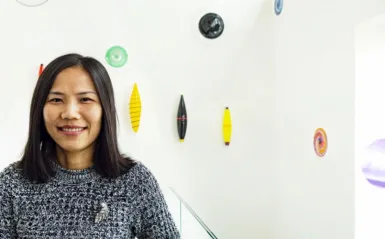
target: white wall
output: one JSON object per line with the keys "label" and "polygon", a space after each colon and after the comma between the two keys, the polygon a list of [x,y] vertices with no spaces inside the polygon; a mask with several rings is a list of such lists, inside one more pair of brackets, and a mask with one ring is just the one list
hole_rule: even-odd
{"label": "white wall", "polygon": [[353,6],[353,4],[356,4],[356,8],[355,21],[358,25],[362,23],[367,21],[367,20],[372,18],[385,12],[385,2],[381,0],[358,0],[353,3],[350,3],[350,6]]}
{"label": "white wall", "polygon": [[[371,175],[366,175],[361,171],[363,165],[370,163],[380,171],[384,169],[385,163],[383,153],[373,151],[368,149],[368,146],[376,140],[385,138],[385,129],[384,124],[385,116],[383,108],[383,100],[385,85],[384,81],[385,71],[383,64],[385,60],[385,13],[367,19],[356,26],[355,36],[356,42],[355,46],[356,50],[356,130],[357,139],[356,142],[357,146],[356,151],[357,156],[356,167],[356,239],[362,239],[366,238],[377,239],[384,238],[385,234],[383,228],[381,217],[385,212],[384,202],[385,198],[385,189],[373,185],[368,182],[366,177]],[[380,176],[378,180],[383,181],[383,176]]]}
{"label": "white wall", "polygon": [[[274,29],[275,58],[274,99],[275,108],[274,119],[274,140],[275,152],[273,162],[275,207],[274,212],[275,224],[274,222],[275,234],[269,238],[282,238],[289,239],[310,238],[315,239],[338,238],[350,239],[354,237],[354,95],[354,40],[353,32],[354,4],[350,5],[352,9],[345,12],[347,1],[313,1],[307,4],[303,1],[295,1],[286,4],[285,14],[277,20]],[[314,152],[312,143],[315,130],[320,127],[325,129],[329,140],[329,148],[325,158],[318,158]]]}
{"label": "white wall", "polygon": [[[309,239],[353,238],[354,226],[353,162],[354,158],[354,22],[358,19],[354,11],[346,11],[347,1],[324,0],[308,2],[304,0],[285,1],[282,14],[278,17],[274,15],[272,0],[242,1],[180,1],[85,1],[67,0],[63,1],[50,1],[41,7],[26,8],[13,1],[0,1],[0,25],[4,36],[0,45],[2,73],[2,80],[8,88],[0,88],[0,110],[3,116],[0,126],[0,149],[3,154],[2,167],[17,159],[25,142],[28,126],[29,103],[40,63],[46,63],[58,55],[72,51],[94,56],[103,62],[107,48],[116,44],[124,46],[129,54],[128,64],[122,69],[108,68],[114,83],[120,119],[120,143],[125,152],[142,161],[151,168],[164,186],[173,186],[192,206],[219,238]],[[216,40],[203,39],[196,27],[201,16],[212,11],[219,13],[225,21],[225,32]],[[143,112],[141,126],[136,136],[130,129],[127,106],[133,82],[138,83],[143,103]],[[180,93],[184,93],[187,106],[189,123],[186,141],[182,145],[177,139],[175,119]],[[324,159],[317,158],[312,148],[313,132],[318,127],[326,128],[329,138],[329,151]],[[224,106],[230,106],[233,119],[233,139],[229,148],[225,148],[221,139],[221,122]]]}
{"label": "white wall", "polygon": [[[40,7],[26,8],[12,1],[0,1],[2,33],[6,35],[0,48],[4,57],[0,60],[3,70],[2,78],[7,87],[1,88],[1,112],[9,118],[3,117],[0,136],[3,159],[0,166],[4,167],[10,162],[17,160],[24,145],[28,127],[29,102],[36,79],[39,64],[48,62],[58,55],[73,51],[93,56],[104,62],[104,54],[111,45],[122,45],[128,50],[129,58],[127,65],[120,69],[108,68],[114,83],[120,119],[120,143],[125,152],[142,161],[152,169],[163,186],[173,186],[190,204],[219,238],[249,237],[253,235],[268,235],[269,227],[269,165],[271,138],[271,121],[270,88],[273,70],[271,33],[272,7],[261,9],[261,2],[249,1],[240,6],[235,0],[222,3],[164,1],[156,2],[84,1],[50,1]],[[226,25],[224,35],[215,41],[204,39],[196,28],[200,17],[210,11],[221,13]],[[138,83],[143,103],[143,112],[141,126],[136,136],[130,128],[127,109],[129,96],[134,82]],[[188,111],[189,123],[186,142],[182,144],[178,142],[175,119],[180,93],[184,93]],[[224,147],[221,136],[221,124],[224,106],[230,106],[233,118],[233,140],[229,148]]]}
{"label": "white wall", "polygon": [[[163,185],[175,187],[220,238],[249,237],[253,235],[268,235],[269,227],[269,164],[271,140],[271,121],[270,88],[273,68],[271,39],[272,7],[261,9],[261,2],[250,1],[240,5],[235,1],[209,4],[205,1],[185,3],[174,1],[148,2],[94,1],[50,1],[41,7],[27,8],[12,1],[0,1],[2,32],[8,36],[0,47],[3,56],[0,63],[5,70],[2,76],[8,87],[1,89],[1,112],[10,118],[2,118],[1,137],[2,167],[17,159],[25,142],[28,126],[29,103],[40,62],[46,63],[56,56],[71,51],[92,55],[104,62],[104,54],[108,47],[115,44],[123,45],[130,55],[127,65],[119,70],[108,67],[115,87],[120,119],[120,142],[124,151],[145,163],[152,169]],[[214,41],[203,39],[196,27],[200,17],[209,11],[215,11],[221,14],[225,21],[225,31],[222,37]],[[138,83],[143,103],[142,125],[137,135],[132,134],[129,123],[127,105],[133,82]],[[180,144],[177,139],[175,117],[181,92],[185,95],[189,120],[186,143]],[[224,147],[221,136],[221,124],[224,106],[230,106],[233,118],[233,140],[229,148]]]}

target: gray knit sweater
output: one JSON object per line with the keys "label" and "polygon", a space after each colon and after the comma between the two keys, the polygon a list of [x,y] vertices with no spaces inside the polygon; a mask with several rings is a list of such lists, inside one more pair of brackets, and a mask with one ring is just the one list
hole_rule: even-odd
{"label": "gray knit sweater", "polygon": [[22,177],[14,162],[0,172],[0,239],[11,239],[15,238],[34,239],[50,239],[54,238],[69,239],[81,238],[88,239],[95,239],[100,238],[107,239],[131,239],[135,238],[144,239],[174,239],[180,237],[163,195],[156,180],[153,175],[140,161],[127,173],[114,180],[102,178],[92,167],[84,170],[69,170],[52,161],[52,165],[57,175],[45,184],[32,184],[26,178]]}

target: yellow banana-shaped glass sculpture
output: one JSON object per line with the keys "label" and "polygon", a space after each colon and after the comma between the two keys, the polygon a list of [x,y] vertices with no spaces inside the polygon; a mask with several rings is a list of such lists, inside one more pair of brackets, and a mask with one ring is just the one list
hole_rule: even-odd
{"label": "yellow banana-shaped glass sculpture", "polygon": [[137,85],[135,82],[130,99],[129,107],[129,111],[132,128],[134,132],[138,132],[138,131],[140,124],[141,111],[142,105],[140,96]]}

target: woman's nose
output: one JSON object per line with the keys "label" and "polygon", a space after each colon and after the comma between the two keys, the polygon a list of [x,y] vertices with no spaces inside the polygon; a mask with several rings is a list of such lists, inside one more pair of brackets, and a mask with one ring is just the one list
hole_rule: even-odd
{"label": "woman's nose", "polygon": [[79,119],[80,117],[79,110],[77,104],[73,103],[69,104],[67,104],[64,108],[61,114],[62,119]]}

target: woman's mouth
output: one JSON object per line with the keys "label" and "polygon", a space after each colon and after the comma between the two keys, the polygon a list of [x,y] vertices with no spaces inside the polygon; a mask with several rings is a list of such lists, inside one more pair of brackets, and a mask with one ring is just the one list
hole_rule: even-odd
{"label": "woman's mouth", "polygon": [[78,135],[85,131],[88,128],[86,127],[58,127],[59,131],[66,135]]}

